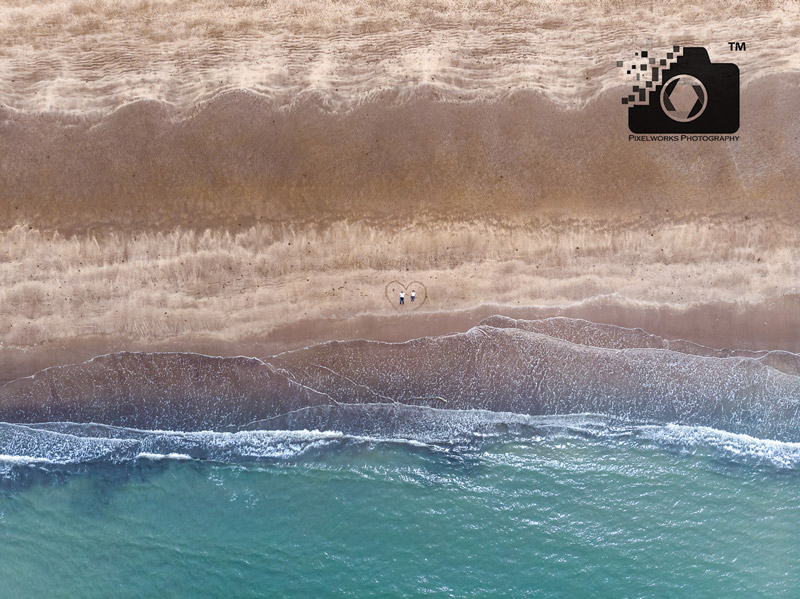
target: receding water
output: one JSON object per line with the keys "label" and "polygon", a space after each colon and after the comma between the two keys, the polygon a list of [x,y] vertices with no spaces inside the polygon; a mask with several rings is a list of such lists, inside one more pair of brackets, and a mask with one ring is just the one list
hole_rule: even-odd
{"label": "receding water", "polygon": [[[167,457],[146,452],[105,454],[88,452],[52,460],[34,456],[3,456],[0,504],[0,597],[396,597],[407,596],[460,597],[676,597],[795,596],[800,585],[800,565],[795,554],[800,534],[800,444],[771,442],[697,427],[631,425],[595,416],[531,419],[524,428],[495,425],[448,439],[402,440],[304,432],[256,432],[247,437],[201,433],[170,445],[180,450]],[[164,437],[172,434],[113,430],[104,436]],[[210,455],[208,448],[238,444],[241,450]],[[204,443],[206,458],[192,458]],[[0,453],[13,449],[6,439]],[[74,431],[58,434],[75,440]]]}

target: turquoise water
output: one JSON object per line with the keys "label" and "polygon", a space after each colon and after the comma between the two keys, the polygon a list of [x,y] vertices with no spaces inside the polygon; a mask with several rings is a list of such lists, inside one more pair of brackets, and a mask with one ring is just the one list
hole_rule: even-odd
{"label": "turquoise water", "polygon": [[5,597],[565,597],[708,597],[797,596],[800,574],[796,551],[800,537],[800,445],[765,441],[696,427],[627,425],[577,417],[571,421],[541,418],[528,426],[468,434],[449,440],[375,439],[325,433],[258,432],[255,437],[211,436],[215,446],[238,442],[244,449],[223,459],[189,459],[199,442],[182,440],[187,455],[158,456],[141,452],[132,457],[49,460],[6,456],[0,460],[0,596]]}

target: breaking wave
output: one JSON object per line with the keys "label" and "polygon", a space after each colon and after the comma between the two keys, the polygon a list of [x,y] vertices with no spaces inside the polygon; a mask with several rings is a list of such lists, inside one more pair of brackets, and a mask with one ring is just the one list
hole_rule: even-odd
{"label": "breaking wave", "polygon": [[374,448],[389,445],[405,446],[408,450],[449,454],[455,458],[471,455],[491,460],[484,451],[509,443],[542,443],[558,447],[566,441],[597,442],[609,445],[646,446],[750,465],[783,470],[796,470],[800,464],[800,443],[767,440],[705,427],[674,425],[637,424],[604,415],[580,414],[565,416],[538,416],[470,410],[458,411],[405,407],[407,417],[418,417],[419,425],[413,430],[387,426],[382,434],[360,435],[334,430],[260,430],[233,432],[201,432],[151,431],[90,424],[54,423],[35,425],[0,424],[0,481],[13,482],[33,473],[46,475],[69,474],[88,466],[131,467],[157,462],[190,460],[223,464],[246,464],[313,458],[321,452],[340,451],[353,447]]}

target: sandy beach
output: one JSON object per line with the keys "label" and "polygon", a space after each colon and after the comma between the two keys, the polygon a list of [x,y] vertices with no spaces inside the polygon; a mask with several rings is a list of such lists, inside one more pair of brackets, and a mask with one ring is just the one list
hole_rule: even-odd
{"label": "sandy beach", "polygon": [[[798,183],[800,176],[798,5],[791,3],[704,3],[702,20],[692,19],[693,5],[599,2],[460,5],[456,3],[327,4],[284,2],[270,4],[202,2],[192,12],[173,2],[3,4],[0,74],[0,377],[4,381],[50,366],[126,349],[265,356],[335,338],[398,341],[465,330],[494,314],[536,319],[561,315],[626,326],[719,348],[798,350]],[[747,40],[747,51],[734,56],[741,69],[741,125],[738,142],[642,143],[630,141],[620,100],[627,85],[615,62],[644,47],[663,50],[675,44],[708,46],[713,61],[731,60],[730,39]],[[386,284],[420,282],[419,302],[400,307]]]}
{"label": "sandy beach", "polygon": [[0,0],[0,596],[17,598],[394,597],[796,597],[800,581],[800,422],[800,1],[783,0]]}

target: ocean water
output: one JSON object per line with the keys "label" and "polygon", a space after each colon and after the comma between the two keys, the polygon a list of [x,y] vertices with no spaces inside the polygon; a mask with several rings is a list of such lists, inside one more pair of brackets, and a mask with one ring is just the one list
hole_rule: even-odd
{"label": "ocean water", "polygon": [[356,436],[332,431],[255,431],[232,433],[147,431],[92,425],[3,425],[0,429],[0,578],[1,597],[754,597],[796,597],[800,583],[797,549],[800,536],[800,443],[770,441],[699,426],[638,423],[601,415],[541,416],[438,411],[441,426],[407,437]]}

